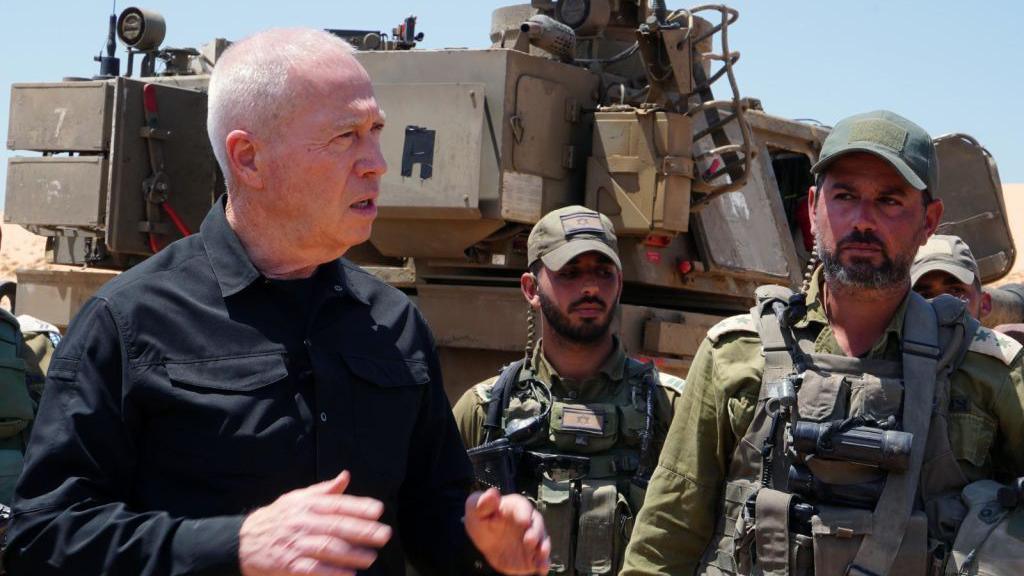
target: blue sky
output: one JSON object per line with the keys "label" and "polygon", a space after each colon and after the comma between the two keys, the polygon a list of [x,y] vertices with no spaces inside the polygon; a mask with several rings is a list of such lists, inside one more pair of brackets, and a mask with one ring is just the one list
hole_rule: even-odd
{"label": "blue sky", "polygon": [[[1008,0],[968,3],[945,0],[839,1],[749,0],[729,3],[740,11],[740,19],[730,30],[731,48],[742,53],[736,72],[742,96],[759,97],[768,113],[793,118],[813,118],[830,125],[845,115],[885,107],[915,120],[934,136],[950,132],[969,132],[997,158],[1003,182],[1024,182],[1024,113],[1020,103],[1024,90],[1024,34],[1019,27],[1024,15],[1024,4]],[[418,15],[418,29],[426,34],[422,48],[487,47],[491,10],[507,3],[491,0],[430,1],[406,0],[353,1],[349,0],[237,1],[153,0],[138,5],[162,12],[167,22],[166,46],[197,46],[215,37],[234,39],[275,25],[389,30],[410,13]],[[92,58],[104,45],[110,0],[0,0],[0,131],[6,137],[11,82],[56,81],[65,76],[90,76],[99,70]],[[0,170],[0,192],[6,179],[6,169]],[[4,160],[13,153],[5,149],[0,154]],[[683,6],[670,1],[669,8]],[[129,5],[119,1],[118,10]]]}

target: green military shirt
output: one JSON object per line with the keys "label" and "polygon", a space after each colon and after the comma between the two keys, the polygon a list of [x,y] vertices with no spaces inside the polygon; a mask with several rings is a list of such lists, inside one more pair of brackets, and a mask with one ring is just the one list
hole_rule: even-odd
{"label": "green military shirt", "polygon": [[[765,362],[756,328],[749,315],[730,318],[711,329],[699,348],[687,378],[687,386],[678,404],[658,466],[653,475],[627,551],[622,576],[646,574],[690,574],[696,569],[700,558],[711,538],[720,508],[721,493],[737,442],[743,437],[753,417]],[[950,443],[958,462],[970,482],[987,476],[1002,480],[1024,475],[1024,374],[1020,344],[1001,334],[980,328],[964,360],[951,378]],[[814,340],[815,353],[844,355],[829,324],[819,297],[820,269],[808,293],[808,313],[794,328],[797,334]],[[907,304],[906,298],[867,357],[899,360],[902,324]]]}
{"label": "green military shirt", "polygon": [[[612,352],[599,369],[596,377],[581,382],[561,377],[544,356],[542,342],[537,345],[532,359],[537,378],[551,387],[553,397],[571,400],[582,404],[600,401],[614,395],[615,391],[623,382],[627,357],[617,338]],[[452,411],[465,446],[470,449],[483,443],[487,405],[491,400],[491,390],[499,377],[495,376],[468,389],[455,405]],[[655,400],[655,414],[656,418],[655,441],[659,442],[664,439],[677,402],[684,385],[683,380],[671,375],[659,373],[660,385]]]}

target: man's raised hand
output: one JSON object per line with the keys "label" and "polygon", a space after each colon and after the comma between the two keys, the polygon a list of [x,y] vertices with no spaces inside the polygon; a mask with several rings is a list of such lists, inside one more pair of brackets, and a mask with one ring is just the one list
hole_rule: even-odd
{"label": "man's raised hand", "polygon": [[515,494],[503,496],[493,487],[485,492],[474,492],[466,501],[465,526],[471,540],[492,567],[503,574],[518,575],[548,574],[551,544],[540,514],[525,497]]}
{"label": "man's raised hand", "polygon": [[350,474],[345,471],[333,479],[284,494],[268,506],[255,510],[244,520],[239,535],[239,560],[242,573],[246,576],[268,576],[307,575],[354,576],[357,570],[368,568],[376,559],[378,550],[391,538],[392,528],[377,521],[383,513],[383,504],[379,500],[343,494],[349,485]]}

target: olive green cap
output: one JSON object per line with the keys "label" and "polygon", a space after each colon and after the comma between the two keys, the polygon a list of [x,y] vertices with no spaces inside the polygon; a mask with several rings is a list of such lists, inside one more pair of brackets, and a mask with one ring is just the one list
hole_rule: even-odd
{"label": "olive green cap", "polygon": [[979,275],[976,261],[968,245],[959,236],[947,235],[933,235],[925,245],[920,248],[911,267],[911,285],[915,284],[924,275],[934,271],[941,271],[951,275],[964,284],[972,284]]}
{"label": "olive green cap", "polygon": [[879,110],[845,118],[836,125],[824,141],[818,161],[811,169],[812,173],[817,174],[824,171],[831,162],[843,155],[854,152],[864,152],[874,154],[892,165],[911,186],[918,190],[934,192],[938,179],[938,164],[934,145],[930,136],[924,129],[903,117],[887,110]]}
{"label": "olive green cap", "polygon": [[557,271],[575,257],[583,253],[593,251],[606,255],[621,271],[621,263],[617,253],[617,240],[612,223],[607,217],[593,210],[580,206],[568,206],[548,213],[535,224],[528,238],[528,264],[532,266],[539,258],[549,270]]}

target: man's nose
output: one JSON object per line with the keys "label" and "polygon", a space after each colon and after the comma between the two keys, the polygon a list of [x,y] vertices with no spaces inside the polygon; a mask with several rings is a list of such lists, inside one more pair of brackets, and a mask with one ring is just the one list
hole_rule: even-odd
{"label": "man's nose", "polygon": [[360,159],[356,164],[355,168],[359,176],[364,177],[373,175],[379,177],[386,173],[387,169],[387,164],[380,147],[379,141],[375,141],[367,143]]}
{"label": "man's nose", "polygon": [[876,216],[874,203],[870,200],[863,200],[856,204],[852,218],[854,228],[861,231],[872,230],[876,229]]}

